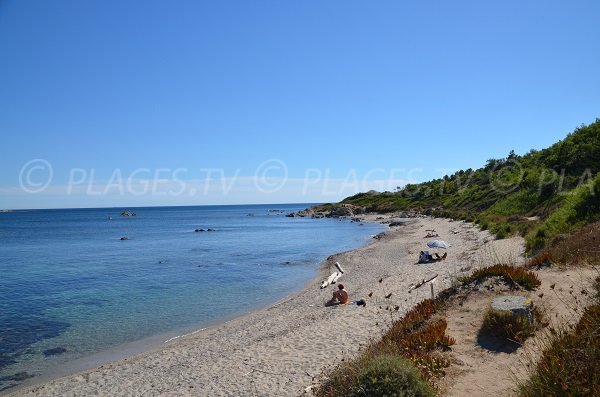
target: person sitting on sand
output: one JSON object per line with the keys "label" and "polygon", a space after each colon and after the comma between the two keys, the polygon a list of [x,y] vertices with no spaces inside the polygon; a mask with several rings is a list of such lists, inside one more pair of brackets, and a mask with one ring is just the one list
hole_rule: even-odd
{"label": "person sitting on sand", "polygon": [[349,296],[347,291],[344,289],[344,285],[342,284],[338,284],[338,290],[333,293],[332,299],[326,302],[325,306],[330,306],[340,304],[347,304],[351,303],[349,300]]}

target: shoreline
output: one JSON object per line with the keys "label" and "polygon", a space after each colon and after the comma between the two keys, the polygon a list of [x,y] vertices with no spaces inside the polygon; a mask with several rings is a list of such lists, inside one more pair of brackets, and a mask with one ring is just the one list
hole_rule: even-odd
{"label": "shoreline", "polygon": [[[0,391],[0,396],[12,395],[21,391],[39,386],[54,380],[97,369],[111,363],[123,361],[135,356],[156,352],[168,346],[171,342],[189,337],[210,329],[217,328],[230,322],[241,319],[280,304],[301,293],[319,280],[323,265],[326,261],[327,256],[309,266],[313,267],[314,275],[308,278],[299,286],[289,291],[286,295],[277,297],[272,301],[265,303],[259,303],[252,307],[226,316],[222,318],[187,326],[134,340],[109,347],[97,352],[63,362],[55,368],[25,380],[14,386]],[[339,255],[368,246],[374,242],[373,235],[365,234],[363,243],[357,248],[339,252],[332,255]],[[382,227],[382,232],[389,230]],[[348,217],[347,221],[352,221]]]}
{"label": "shoreline", "polygon": [[[449,286],[452,279],[472,270],[474,266],[507,254],[516,262],[523,251],[520,239],[495,240],[474,225],[441,219],[417,218],[404,225],[390,229],[383,238],[373,240],[360,248],[332,255],[320,264],[316,276],[300,289],[269,306],[185,335],[180,335],[167,342],[138,354],[66,376],[23,385],[4,391],[11,396],[43,396],[71,394],[84,395],[95,393],[118,395],[245,395],[254,393],[260,395],[297,395],[312,384],[314,378],[324,367],[356,352],[385,329],[385,319],[377,305],[387,302],[382,297],[390,291],[394,293],[393,300],[400,308],[398,316],[429,295],[429,289],[421,289],[409,295],[406,291],[409,285],[435,273],[439,273],[436,291]],[[367,307],[350,306],[324,307],[323,302],[331,296],[332,288],[319,290],[320,281],[331,273],[334,261],[340,261],[346,272],[340,280],[347,286],[352,300],[367,299]],[[448,261],[417,266],[415,251],[427,241],[422,238],[426,228],[435,228],[450,245]],[[449,233],[453,227],[459,229],[456,234]],[[369,221],[376,221],[374,215],[367,217]],[[374,293],[372,298],[367,297],[370,291]]]}

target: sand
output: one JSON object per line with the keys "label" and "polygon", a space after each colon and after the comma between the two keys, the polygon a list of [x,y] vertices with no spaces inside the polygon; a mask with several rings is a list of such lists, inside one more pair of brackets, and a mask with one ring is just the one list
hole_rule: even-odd
{"label": "sand", "polygon": [[[413,305],[432,294],[428,285],[408,293],[409,286],[437,274],[434,289],[438,291],[450,286],[457,278],[478,268],[500,262],[518,263],[522,261],[523,241],[518,237],[497,241],[487,232],[467,223],[428,218],[417,218],[405,225],[392,228],[386,236],[360,249],[334,255],[323,263],[319,276],[302,291],[268,308],[166,343],[160,348],[96,368],[9,392],[13,396],[276,396],[301,396],[325,366],[334,364],[345,357],[350,357],[371,340],[380,336],[392,319],[385,306],[398,305],[397,319]],[[339,261],[346,272],[341,279],[353,300],[366,299],[367,306],[346,305],[325,307],[324,302],[330,298],[335,286],[319,289],[320,282],[335,270],[334,261]],[[435,229],[442,239],[450,244],[447,260],[431,264],[416,264],[419,251],[425,248],[426,229]],[[383,298],[390,292],[392,296],[388,301]]]}

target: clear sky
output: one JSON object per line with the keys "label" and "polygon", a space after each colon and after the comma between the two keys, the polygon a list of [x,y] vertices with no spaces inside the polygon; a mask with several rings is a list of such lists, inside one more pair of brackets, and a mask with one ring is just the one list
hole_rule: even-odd
{"label": "clear sky", "polygon": [[425,181],[457,169],[482,166],[487,159],[505,157],[512,148],[519,154],[549,146],[580,125],[590,123],[600,116],[600,41],[598,1],[280,1],[124,1],[0,0],[0,209],[114,206],[300,202],[330,202],[369,188],[388,190],[408,181]]}

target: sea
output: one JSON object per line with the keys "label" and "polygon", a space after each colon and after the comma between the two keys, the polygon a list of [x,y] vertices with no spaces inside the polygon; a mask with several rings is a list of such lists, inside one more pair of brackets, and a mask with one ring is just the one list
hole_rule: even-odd
{"label": "sea", "polygon": [[[347,219],[318,219],[285,216],[312,204],[286,204],[282,205],[257,205],[23,210],[0,213],[0,392],[22,384],[61,375],[139,352],[188,332],[210,326],[270,305],[302,289],[317,274],[320,263],[331,254],[363,246],[385,227],[379,224],[354,222]],[[125,211],[132,212],[136,216],[120,216]]]}

